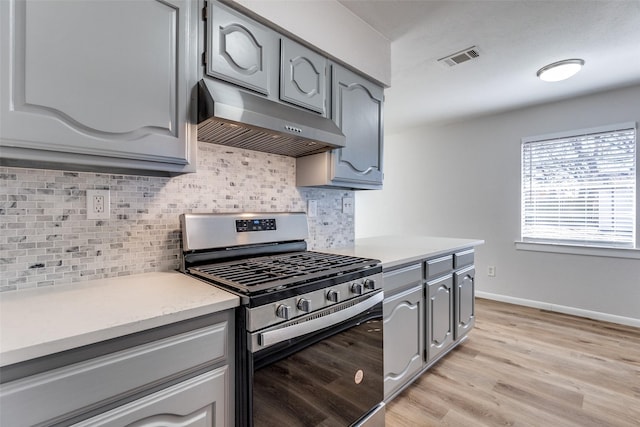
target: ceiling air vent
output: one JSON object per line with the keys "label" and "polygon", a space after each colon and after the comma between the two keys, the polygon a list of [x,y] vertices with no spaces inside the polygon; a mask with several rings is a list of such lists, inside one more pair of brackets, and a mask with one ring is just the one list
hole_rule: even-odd
{"label": "ceiling air vent", "polygon": [[441,65],[448,67],[452,67],[473,59],[479,57],[479,51],[476,45],[471,47],[457,52],[444,57],[437,60]]}

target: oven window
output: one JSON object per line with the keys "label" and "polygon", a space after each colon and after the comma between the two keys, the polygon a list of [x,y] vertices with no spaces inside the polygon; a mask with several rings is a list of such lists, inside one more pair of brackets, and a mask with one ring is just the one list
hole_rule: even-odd
{"label": "oven window", "polygon": [[310,345],[281,359],[256,369],[253,378],[253,422],[255,426],[305,426],[349,426],[366,414],[383,400],[383,360],[381,303],[365,314],[369,320],[352,319],[346,329],[343,324],[333,335],[320,337]]}

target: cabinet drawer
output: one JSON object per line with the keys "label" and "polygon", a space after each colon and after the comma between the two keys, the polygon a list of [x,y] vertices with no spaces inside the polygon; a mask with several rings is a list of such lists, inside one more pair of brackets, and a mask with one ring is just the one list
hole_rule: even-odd
{"label": "cabinet drawer", "polygon": [[384,272],[383,277],[384,282],[383,287],[385,295],[391,295],[397,291],[416,283],[419,283],[422,279],[422,268],[421,264],[415,264],[388,272]]}
{"label": "cabinet drawer", "polygon": [[431,279],[437,276],[447,273],[452,270],[452,262],[453,258],[451,254],[446,256],[426,261],[427,278]]}
{"label": "cabinet drawer", "polygon": [[193,368],[226,359],[229,351],[227,344],[228,324],[226,321],[211,326],[184,333],[128,349],[74,364],[3,384],[0,394],[0,425],[22,426],[33,425],[50,420],[67,418],[67,414],[80,412],[143,390],[147,386],[165,381]]}
{"label": "cabinet drawer", "polygon": [[229,418],[228,409],[225,401],[226,385],[230,379],[227,365],[217,369],[182,382],[142,398],[73,425],[72,427],[118,427],[128,425],[150,426],[154,425],[181,426],[201,425],[206,420],[214,420],[213,426],[226,426]]}
{"label": "cabinet drawer", "polygon": [[454,254],[454,268],[457,269],[474,263],[474,250],[470,249],[465,251]]}

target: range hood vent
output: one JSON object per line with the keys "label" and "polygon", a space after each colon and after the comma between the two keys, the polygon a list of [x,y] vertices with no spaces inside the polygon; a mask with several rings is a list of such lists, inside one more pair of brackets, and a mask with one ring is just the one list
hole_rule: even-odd
{"label": "range hood vent", "polygon": [[345,146],[346,138],[333,121],[320,115],[284,105],[211,79],[202,79],[198,85],[198,140],[218,144],[294,157],[299,157],[318,153]]}
{"label": "range hood vent", "polygon": [[477,58],[481,55],[476,45],[471,47],[454,53],[439,59],[436,61],[447,68],[455,66],[467,61]]}

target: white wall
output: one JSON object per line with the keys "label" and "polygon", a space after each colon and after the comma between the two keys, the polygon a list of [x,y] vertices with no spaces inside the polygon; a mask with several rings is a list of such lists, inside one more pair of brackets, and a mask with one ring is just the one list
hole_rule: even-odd
{"label": "white wall", "polygon": [[[487,243],[477,249],[477,291],[501,299],[604,319],[640,325],[640,260],[546,253],[515,250],[514,243],[520,232],[520,141],[522,137],[629,121],[640,122],[640,85],[628,88],[446,125],[421,127],[399,134],[385,136],[385,182],[383,191],[356,192],[356,237],[394,233],[420,233],[428,235],[484,239]],[[487,277],[487,265],[496,266],[496,277]]]}

